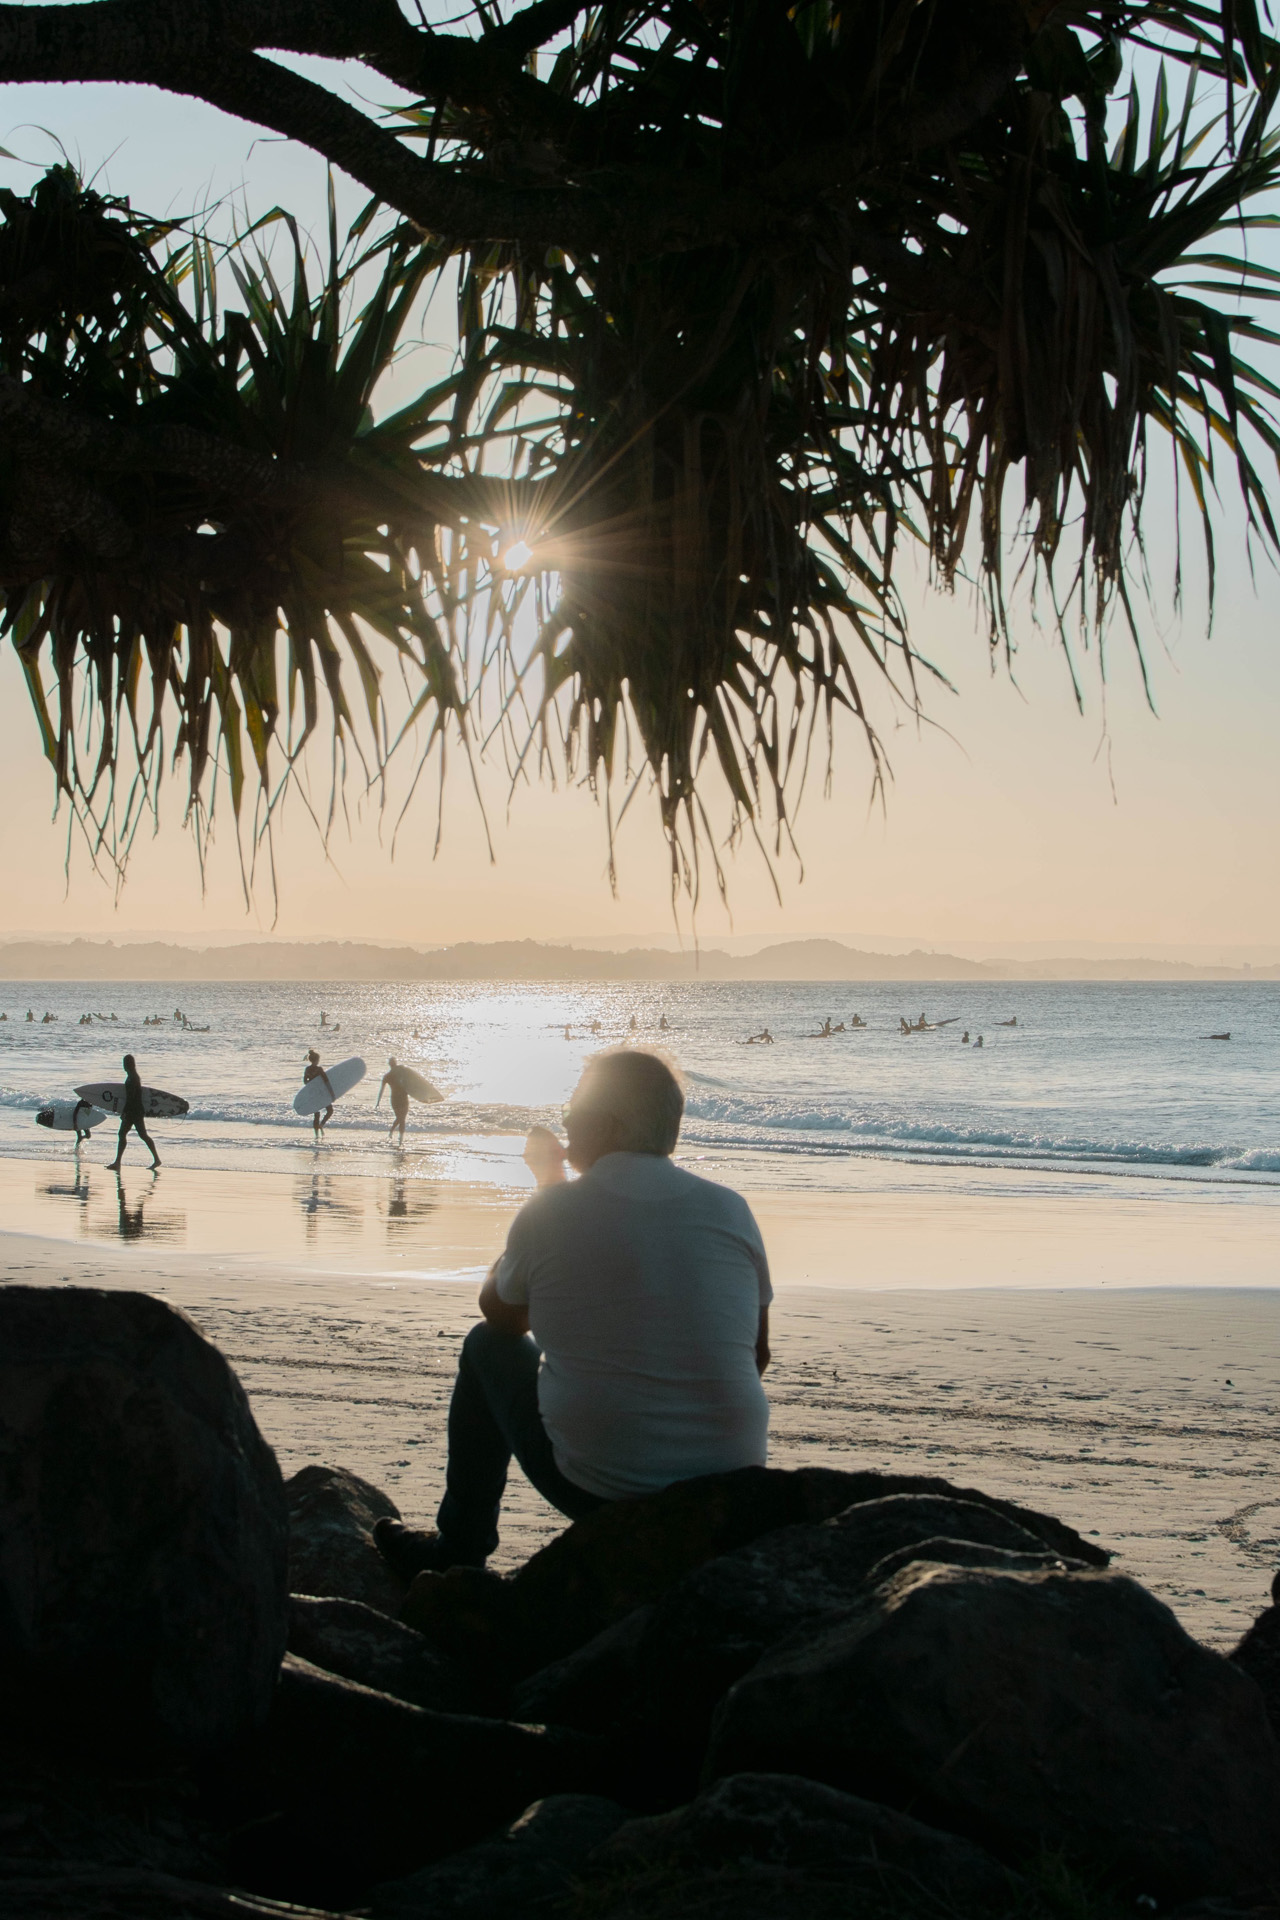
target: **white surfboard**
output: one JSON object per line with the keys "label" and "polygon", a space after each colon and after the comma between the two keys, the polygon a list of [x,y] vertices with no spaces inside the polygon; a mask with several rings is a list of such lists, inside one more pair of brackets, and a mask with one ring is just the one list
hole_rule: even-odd
{"label": "white surfboard", "polygon": [[[78,1097],[114,1115],[119,1115],[123,1108],[125,1093],[125,1082],[90,1083],[74,1088]],[[143,1114],[146,1119],[178,1117],[189,1113],[189,1103],[181,1097],[158,1089],[142,1087]]]}
{"label": "white surfboard", "polygon": [[105,1121],[109,1116],[101,1108],[79,1101],[63,1100],[50,1103],[41,1108],[36,1115],[37,1124],[56,1131],[89,1130]]}
{"label": "white surfboard", "polygon": [[363,1059],[352,1057],[335,1064],[323,1066],[330,1085],[327,1089],[324,1079],[318,1077],[304,1084],[294,1097],[293,1106],[296,1113],[308,1117],[326,1108],[331,1102],[348,1092],[364,1078],[367,1070]]}

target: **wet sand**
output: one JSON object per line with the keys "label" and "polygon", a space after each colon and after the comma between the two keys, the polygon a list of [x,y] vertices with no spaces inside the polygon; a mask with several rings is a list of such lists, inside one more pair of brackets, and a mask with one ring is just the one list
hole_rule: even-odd
{"label": "wet sand", "polygon": [[[1126,1196],[1040,1196],[1033,1206],[999,1185],[986,1200],[883,1195],[875,1205],[772,1194],[755,1199],[775,1268],[772,1460],[934,1473],[1054,1512],[1115,1550],[1117,1563],[1166,1598],[1190,1630],[1215,1646],[1230,1646],[1262,1607],[1280,1557],[1280,1299],[1274,1211],[1185,1199],[1159,1206]],[[337,1181],[282,1196],[281,1176],[161,1175],[128,1172],[122,1192],[100,1166],[75,1179],[68,1165],[2,1162],[0,1174],[0,1273],[9,1280],[144,1288],[188,1310],[234,1362],[286,1473],[312,1461],[345,1465],[389,1490],[408,1520],[429,1523],[442,1487],[445,1415],[458,1343],[474,1317],[474,1283],[499,1246],[518,1194],[478,1188],[405,1195],[393,1182]],[[516,1564],[562,1524],[515,1474],[498,1565]],[[289,1220],[288,1232],[263,1228],[264,1209]],[[1194,1272],[1217,1285],[1158,1284]]]}

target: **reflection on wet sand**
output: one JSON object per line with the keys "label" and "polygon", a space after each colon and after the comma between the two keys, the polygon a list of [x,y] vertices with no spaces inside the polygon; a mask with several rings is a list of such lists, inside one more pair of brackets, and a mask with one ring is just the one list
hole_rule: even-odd
{"label": "reflection on wet sand", "polygon": [[385,1222],[388,1241],[395,1243],[411,1228],[422,1223],[439,1208],[439,1198],[436,1188],[424,1182],[398,1175],[391,1180],[386,1191],[385,1204],[378,1207]]}
{"label": "reflection on wet sand", "polygon": [[187,1212],[155,1204],[160,1182],[154,1172],[140,1173],[127,1187],[122,1172],[82,1167],[77,1162],[73,1180],[37,1183],[36,1194],[43,1198],[74,1203],[77,1237],[99,1241],[115,1239],[179,1245],[186,1243]]}
{"label": "reflection on wet sand", "polygon": [[320,1243],[322,1230],[343,1241],[361,1236],[364,1220],[364,1206],[351,1197],[350,1184],[330,1174],[315,1173],[298,1181],[296,1190],[303,1217],[305,1243],[311,1249]]}

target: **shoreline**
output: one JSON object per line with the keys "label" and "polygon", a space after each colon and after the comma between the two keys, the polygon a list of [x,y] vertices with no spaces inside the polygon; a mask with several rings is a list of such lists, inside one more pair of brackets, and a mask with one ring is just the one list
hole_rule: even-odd
{"label": "shoreline", "polygon": [[[1080,1181],[995,1169],[962,1184],[927,1167],[862,1168],[859,1184],[837,1190],[742,1188],[761,1224],[777,1287],[814,1286],[857,1292],[969,1288],[1270,1288],[1280,1274],[1280,1194],[1243,1205],[1233,1188],[1191,1191],[1106,1174]],[[533,1188],[526,1176],[521,1184],[309,1169],[258,1172],[165,1165],[153,1175],[141,1150],[119,1178],[98,1160],[76,1159],[70,1150],[55,1160],[0,1156],[0,1230],[78,1248],[126,1248],[140,1255],[273,1263],[406,1283],[444,1277],[477,1283],[504,1243],[507,1224]],[[714,1179],[728,1173],[713,1156],[685,1156],[682,1163]]]}

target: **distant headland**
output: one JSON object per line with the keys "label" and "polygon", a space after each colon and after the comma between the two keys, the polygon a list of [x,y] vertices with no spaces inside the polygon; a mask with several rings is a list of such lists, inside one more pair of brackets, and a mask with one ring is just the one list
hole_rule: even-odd
{"label": "distant headland", "polygon": [[617,953],[533,941],[465,942],[436,948],[390,947],[354,941],[297,942],[258,941],[201,948],[160,941],[119,943],[80,939],[0,942],[0,978],[11,980],[247,981],[562,980],[671,981],[713,980],[846,982],[867,981],[1263,981],[1280,979],[1280,964],[1231,967],[1162,959],[1081,957],[973,960],[920,948],[901,955],[862,951],[830,939],[808,939],[770,945],[751,955],[731,954],[716,948],[679,952],[644,946]]}

